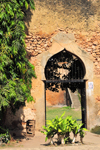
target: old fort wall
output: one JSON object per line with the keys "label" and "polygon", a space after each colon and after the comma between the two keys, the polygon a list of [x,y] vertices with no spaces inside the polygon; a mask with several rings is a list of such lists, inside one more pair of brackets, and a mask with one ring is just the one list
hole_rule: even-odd
{"label": "old fort wall", "polygon": [[[97,0],[53,0],[55,1],[49,0],[34,0],[36,9],[33,11],[29,9],[27,12],[27,17],[25,17],[26,31],[26,40],[25,38],[26,45],[27,57],[31,63],[35,66],[39,66],[40,62],[40,60],[38,60],[38,56],[47,51],[51,48],[52,44],[52,37],[57,34],[57,33],[62,32],[66,34],[69,33],[73,33],[75,37],[75,43],[92,57],[94,67],[93,72],[93,81],[92,81],[94,85],[93,90],[93,100],[94,98],[93,107],[94,107],[93,112],[93,117],[96,117],[96,121],[88,128],[91,128],[96,125],[100,125],[100,8],[99,10],[100,2]],[[36,103],[39,103],[38,99],[41,94],[43,92],[36,78],[34,81],[32,78],[32,89],[31,93],[34,98],[37,97],[35,103],[26,103],[26,107],[20,109],[22,110],[24,115],[28,119],[32,119],[41,120],[37,122],[39,123],[44,118],[41,118],[41,111],[42,103],[36,111]],[[37,71],[38,67],[36,69],[37,74],[37,78],[41,76],[42,72],[41,73]],[[9,117],[9,124],[12,124],[12,117]],[[15,120],[18,120],[18,115],[16,114]],[[39,110],[40,108],[40,112],[37,116],[37,110]],[[26,120],[22,118],[22,122],[26,122]],[[37,87],[37,91],[36,89],[34,95],[34,88]],[[39,127],[37,124],[37,128],[40,128],[41,124]],[[28,114],[27,111],[31,113]],[[89,110],[92,107],[90,106]],[[38,117],[40,114],[40,118]],[[30,109],[29,111],[27,110]]]}

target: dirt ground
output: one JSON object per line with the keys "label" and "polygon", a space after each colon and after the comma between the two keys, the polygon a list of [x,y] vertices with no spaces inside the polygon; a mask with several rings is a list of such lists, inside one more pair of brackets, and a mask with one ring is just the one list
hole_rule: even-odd
{"label": "dirt ground", "polygon": [[[46,143],[45,140],[45,135],[38,131],[35,131],[35,136],[33,137],[27,137],[23,139],[22,140],[21,142],[16,145],[16,147],[24,148],[25,149],[29,148],[31,149],[35,148],[37,150],[37,148],[39,149],[43,148],[41,149],[49,149],[47,148],[51,149],[51,148],[55,149],[57,147],[61,149],[61,147],[72,148],[74,145],[74,150],[75,148],[78,149],[83,149],[81,150],[88,148],[88,150],[90,150],[89,147],[93,147],[91,148],[95,147],[95,150],[98,148],[99,148],[99,150],[100,150],[100,139],[100,135],[95,134],[88,132],[85,133],[85,136],[83,140],[84,144],[78,143],[80,142],[73,144],[69,144],[71,145],[66,144],[65,146],[59,145],[59,146],[57,145],[53,146],[55,145],[51,146],[49,144],[49,139]],[[80,141],[80,137],[78,135],[77,140],[78,141]],[[57,137],[55,135],[54,140],[55,141]],[[71,133],[70,137],[73,138],[73,136]]]}
{"label": "dirt ground", "polygon": [[[35,131],[35,136],[33,137],[27,137],[20,140],[22,141],[15,144],[12,146],[4,147],[0,147],[0,149],[7,150],[47,150],[45,149],[50,150],[50,149],[55,150],[66,150],[64,149],[73,150],[95,150],[93,149],[98,150],[100,150],[100,135],[95,134],[88,132],[85,133],[85,136],[83,140],[84,144],[78,143],[67,145],[69,144],[67,144],[63,146],[64,145],[59,145],[59,146],[57,145],[53,146],[55,145],[50,146],[52,145],[49,145],[49,139],[46,143],[45,140],[45,135],[38,131]],[[70,137],[72,138],[73,136],[71,133]],[[54,137],[54,141],[55,141],[57,137]],[[77,141],[79,141],[79,137],[77,137]]]}

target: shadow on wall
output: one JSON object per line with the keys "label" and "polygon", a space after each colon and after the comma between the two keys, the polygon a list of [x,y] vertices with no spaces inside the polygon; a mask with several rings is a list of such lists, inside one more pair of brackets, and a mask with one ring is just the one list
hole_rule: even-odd
{"label": "shadow on wall", "polygon": [[[57,24],[60,24],[61,21],[67,25],[65,26],[72,25],[74,22],[74,25],[76,21],[81,24],[82,22],[83,26],[87,27],[95,20],[93,20],[95,15],[100,16],[100,9],[99,11],[100,2],[96,0],[54,0],[56,1],[48,0],[34,0],[34,1],[36,5],[36,11],[40,11],[40,14],[37,19],[38,21],[39,19],[41,25],[43,19],[50,15],[50,11],[51,12],[54,12],[51,14],[53,19],[55,15],[55,17],[56,21],[58,17],[58,21]],[[27,12],[28,16],[26,20],[25,20],[28,26],[31,20],[32,14],[30,10],[30,8]],[[46,9],[47,10],[46,13],[42,11]],[[44,13],[41,13],[40,9],[44,9],[41,11]],[[48,21],[48,25],[50,25],[50,22],[49,23]],[[49,22],[50,20],[50,18],[49,17]],[[46,23],[46,20],[45,21]],[[33,25],[34,27],[34,24]]]}
{"label": "shadow on wall", "polygon": [[[23,137],[27,135],[26,128],[27,126],[28,128],[29,122],[30,120],[32,123],[32,119],[34,122],[35,118],[35,115],[34,110],[33,110],[30,108],[24,107],[20,107],[18,110],[17,109],[15,114],[12,113],[11,109],[8,109],[6,115],[7,116],[5,121],[5,125],[9,130],[12,136],[15,138],[19,136],[22,136]],[[30,130],[31,132],[31,129]]]}
{"label": "shadow on wall", "polygon": [[33,15],[31,10],[29,6],[28,10],[25,10],[25,15],[24,20],[27,25],[27,27],[25,24],[25,32],[28,36],[28,27],[30,27],[29,22],[31,22],[32,16]]}
{"label": "shadow on wall", "polygon": [[[62,5],[64,9],[63,13],[67,13],[70,14],[71,12],[69,10],[72,10],[72,8],[75,13],[78,9],[79,10],[79,14],[87,19],[88,16],[88,19],[90,15],[96,15],[94,14],[98,11],[95,9],[97,5],[95,4],[100,4],[99,0],[98,2],[97,0],[96,3],[93,3],[93,0],[69,0],[71,1],[67,0],[54,0],[56,1],[45,0],[45,4],[48,8],[50,10],[57,11],[60,13],[61,13],[63,12],[60,12],[61,10],[58,11],[58,9],[60,9],[56,7],[59,3],[59,6]],[[44,3],[43,4],[43,0],[36,0],[40,2],[41,2],[41,7],[43,7]],[[68,13],[68,11],[70,12]],[[54,7],[51,7],[52,6]]]}

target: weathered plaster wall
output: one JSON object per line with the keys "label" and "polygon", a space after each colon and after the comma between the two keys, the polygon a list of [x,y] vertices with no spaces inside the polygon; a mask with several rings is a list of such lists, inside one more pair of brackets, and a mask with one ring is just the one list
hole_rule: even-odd
{"label": "weathered plaster wall", "polygon": [[[41,80],[45,79],[44,73],[44,69],[47,61],[52,55],[62,50],[65,48],[76,55],[81,58],[84,63],[86,67],[86,74],[85,79],[89,79],[86,83],[87,103],[87,118],[88,128],[91,128],[96,125],[100,125],[100,83],[100,27],[100,1],[94,0],[54,0],[56,1],[48,0],[34,0],[36,7],[35,11],[27,10],[27,17],[25,17],[26,29],[27,36],[26,37],[26,46],[27,56],[29,60],[35,67],[36,74],[38,79],[32,79],[32,88],[31,92],[36,102],[32,103],[26,104],[27,112],[29,107],[31,114],[27,118],[30,118],[31,115],[34,116],[33,119],[37,118],[36,119],[36,129],[40,129],[43,124],[44,126],[45,120],[45,105],[44,96],[45,98],[44,84]],[[73,33],[75,37],[75,41],[71,39],[73,43],[67,40],[68,43],[59,41],[59,45],[53,38],[58,32],[64,32],[65,34],[69,33]],[[88,89],[88,82],[93,82],[94,86],[93,90]],[[36,117],[32,114],[34,111]],[[18,120],[16,116],[15,120]],[[93,60],[93,64],[91,63]],[[11,117],[10,116],[9,121]]]}
{"label": "weathered plaster wall", "polygon": [[94,93],[93,97],[95,98],[95,104],[94,108],[95,108],[94,112],[95,116],[94,116],[96,119],[95,125],[99,125],[100,127],[100,76],[94,76],[94,82],[93,80],[94,84]]}
{"label": "weathered plaster wall", "polygon": [[[51,37],[57,33],[62,32],[68,33],[72,33],[74,34],[76,39],[75,41],[79,47],[80,46],[83,50],[83,53],[79,54],[79,58],[82,54],[84,56],[86,52],[91,56],[91,60],[93,60],[94,68],[92,73],[88,73],[91,72],[91,66],[87,67],[87,72],[89,76],[89,79],[86,84],[87,88],[87,96],[88,100],[87,105],[87,109],[88,127],[91,128],[95,125],[98,124],[97,118],[97,109],[99,112],[100,108],[98,104],[97,106],[97,100],[95,100],[99,97],[100,93],[100,90],[97,85],[97,77],[98,79],[98,84],[100,81],[100,17],[99,19],[100,9],[99,11],[100,2],[95,0],[95,1],[80,0],[74,1],[72,0],[68,1],[62,0],[64,1],[50,1],[46,0],[45,2],[39,0],[35,2],[36,6],[36,10],[31,12],[32,13],[31,20],[28,27],[27,22],[26,20],[26,24],[29,32],[27,32],[28,34],[27,39],[28,43],[30,43],[28,36],[32,36],[29,38],[33,39],[33,44],[31,41],[31,45],[40,45],[39,42],[45,44],[41,44],[43,47],[40,46],[41,51],[39,51],[38,46],[33,50],[35,54],[31,56],[32,50],[29,44],[28,48],[28,55],[30,50],[30,58],[31,62],[35,65],[35,56],[49,50],[51,45],[52,45],[52,40],[50,40]],[[73,48],[72,54],[74,52],[77,56],[78,52],[73,49],[77,49],[77,46],[73,44],[71,45],[66,46],[66,49]],[[94,83],[94,89],[89,91],[88,87],[88,83],[89,81]],[[85,56],[82,60],[87,63],[89,62],[86,62]],[[56,45],[53,51],[55,50],[55,54],[56,52]],[[91,114],[91,118],[91,122],[89,118]],[[63,47],[65,47],[65,44],[62,44]],[[34,43],[35,38],[36,39],[36,43]],[[92,77],[94,73],[95,77]],[[100,116],[98,117],[99,119],[98,120],[100,120]],[[89,123],[92,122],[94,123]]]}
{"label": "weathered plaster wall", "polygon": [[67,30],[67,28],[75,30],[79,31],[77,30],[86,30],[90,29],[93,30],[97,29],[98,26],[99,28],[100,15],[99,17],[100,12],[99,5],[100,7],[100,2],[96,0],[53,0],[34,0],[36,9],[34,10],[36,11],[30,11],[28,12],[28,16],[25,20],[27,25],[29,25],[28,30],[33,33],[42,31],[43,32],[47,33],[51,33],[58,29],[62,29]]}
{"label": "weathered plaster wall", "polygon": [[[31,103],[28,107],[26,103],[26,107],[20,107],[19,110],[18,109],[14,115],[9,108],[7,111],[7,115],[6,113],[7,116],[5,121],[5,125],[12,131],[15,131],[12,133],[16,133],[16,135],[22,134],[26,132],[26,122],[29,120],[36,120],[36,116],[34,108]],[[21,131],[22,133],[19,132]]]}
{"label": "weathered plaster wall", "polygon": [[80,46],[81,47],[91,55],[93,56],[93,59],[95,64],[96,70],[95,69],[96,75],[100,73],[100,22],[100,11],[99,7],[100,5],[100,1],[94,0],[72,0],[68,1],[64,0],[57,0],[53,1],[47,0],[43,1],[39,0],[35,0],[35,5],[36,7],[35,11],[27,11],[27,16],[25,19],[26,24],[27,28],[27,34],[30,34],[28,35],[26,40],[27,46],[27,50],[29,55],[35,56],[42,52],[47,50],[51,46],[50,39],[52,35],[60,31],[64,31],[67,33],[74,33],[75,37],[76,37],[76,41]]}
{"label": "weathered plaster wall", "polygon": [[[96,32],[79,32],[78,34],[74,33],[76,39],[75,40],[76,43],[83,49],[79,56],[79,58],[82,54],[84,58],[83,58],[85,62],[87,61],[84,55],[85,54],[87,53],[88,56],[91,56],[91,60],[93,60],[94,68],[92,73],[89,73],[90,72],[92,67],[90,65],[87,69],[87,74],[88,72],[89,74],[90,83],[92,81],[94,84],[94,88],[92,92],[91,90],[87,90],[87,92],[89,96],[91,92],[91,97],[93,97],[89,100],[89,104],[87,104],[87,110],[89,110],[88,113],[88,118],[89,118],[90,114],[92,114],[92,117],[94,121],[93,122],[92,120],[93,124],[89,125],[90,119],[88,119],[88,120],[89,129],[90,128],[94,127],[93,126],[98,124],[99,126],[99,121],[96,120],[100,120],[99,112],[100,108],[98,104],[96,99],[99,97],[100,93],[100,89],[98,87],[97,82],[99,85],[100,81],[100,39],[100,35],[98,31],[94,31]],[[36,49],[32,50],[29,44],[28,50],[28,54],[30,57],[30,62],[35,65],[36,65],[36,56],[41,54],[46,51],[48,51],[53,43],[52,42],[52,38],[49,37],[52,37],[58,33],[61,32],[67,33],[66,31],[62,31],[58,30],[59,31],[55,31],[53,34],[47,35],[43,34],[39,34],[39,33],[34,36],[31,34],[29,36],[28,35],[26,41],[27,39],[28,45],[30,42],[32,46],[35,45],[35,46],[37,45]],[[79,47],[73,44],[68,44],[70,45],[66,47],[64,44],[61,43],[64,48],[65,46],[67,50],[68,49],[73,49],[72,54],[73,52],[77,55],[78,52],[74,50]],[[41,52],[38,49],[38,45],[41,45],[39,44],[40,42],[42,46],[40,46]],[[55,51],[56,54],[56,45],[55,48],[51,51]],[[95,76],[93,80],[90,79],[93,78],[93,74],[95,74]],[[31,55],[34,50],[34,55],[31,56]],[[92,108],[91,109],[91,104],[94,107]],[[87,83],[87,89],[88,89],[88,82]],[[36,40],[35,43],[34,45],[34,40]],[[96,81],[97,79],[98,77],[98,81]],[[94,118],[98,118],[98,119],[94,119]],[[97,116],[98,113],[98,117]],[[73,34],[73,31],[72,32]]]}
{"label": "weathered plaster wall", "polygon": [[[59,32],[58,34],[52,37],[51,42],[52,40],[52,45],[50,49],[48,51],[44,52],[36,57],[35,58],[35,69],[37,76],[38,74],[37,78],[38,79],[33,79],[33,87],[32,92],[33,90],[33,95],[35,96],[36,102],[34,106],[35,106],[36,111],[36,115],[38,119],[36,120],[37,124],[36,127],[39,128],[45,123],[43,119],[45,119],[44,109],[45,105],[45,103],[43,97],[44,95],[45,97],[45,89],[43,85],[43,81],[41,80],[45,80],[45,75],[44,70],[47,62],[50,57],[57,53],[61,51],[65,48],[68,51],[78,56],[83,62],[85,66],[86,72],[84,79],[86,79],[88,80],[86,84],[87,84],[87,90],[86,94],[87,102],[87,120],[88,128],[92,128],[95,124],[97,122],[95,116],[97,115],[93,112],[95,111],[95,106],[94,91],[90,89],[88,89],[88,82],[93,82],[94,78],[94,67],[92,58],[88,53],[84,51],[79,47],[77,45],[75,42],[75,40],[73,34],[66,34],[63,32]],[[34,83],[35,80],[37,81],[40,90],[38,91],[42,93],[41,94],[36,93],[37,88],[38,89]],[[42,107],[41,107],[41,103],[44,106]],[[40,107],[42,108],[40,110],[39,106]],[[38,94],[38,96],[36,95]],[[41,123],[40,121],[41,119]]]}

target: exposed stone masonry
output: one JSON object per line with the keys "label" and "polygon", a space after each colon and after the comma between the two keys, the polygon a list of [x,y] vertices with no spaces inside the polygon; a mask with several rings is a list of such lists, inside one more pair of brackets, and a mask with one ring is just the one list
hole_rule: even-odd
{"label": "exposed stone masonry", "polygon": [[26,45],[28,47],[26,47],[28,59],[30,56],[36,56],[44,51],[47,51],[51,45],[52,43],[50,40],[51,36],[49,35],[50,36],[36,34],[35,36],[31,34],[30,34],[26,36],[26,41],[25,39]]}
{"label": "exposed stone masonry", "polygon": [[[97,32],[93,32],[87,33],[89,32],[82,32],[84,33],[80,32],[76,33],[74,31],[74,33],[76,40],[77,44],[84,50],[88,52],[93,58],[93,63],[94,61],[95,70],[94,68],[95,75],[100,75],[100,32],[96,31]],[[67,33],[69,32],[67,31],[62,30],[64,29],[59,29],[59,30],[54,32],[54,33],[48,35],[46,34],[38,33],[34,35],[31,32],[30,34],[26,36],[26,41],[25,39],[26,45],[26,49],[28,58],[32,57],[30,56],[34,57],[43,52],[43,51],[47,51],[51,46],[52,45],[52,41],[50,40],[52,36],[56,33],[60,31],[63,31]]]}
{"label": "exposed stone masonry", "polygon": [[94,72],[95,70],[95,75],[100,75],[100,32],[93,32],[93,35],[91,36],[90,37],[89,33],[87,33],[84,35],[80,34],[75,36],[77,40],[76,41],[81,48],[82,46],[82,49],[86,51],[91,55],[92,55],[93,59],[94,67],[95,65],[95,69]]}

